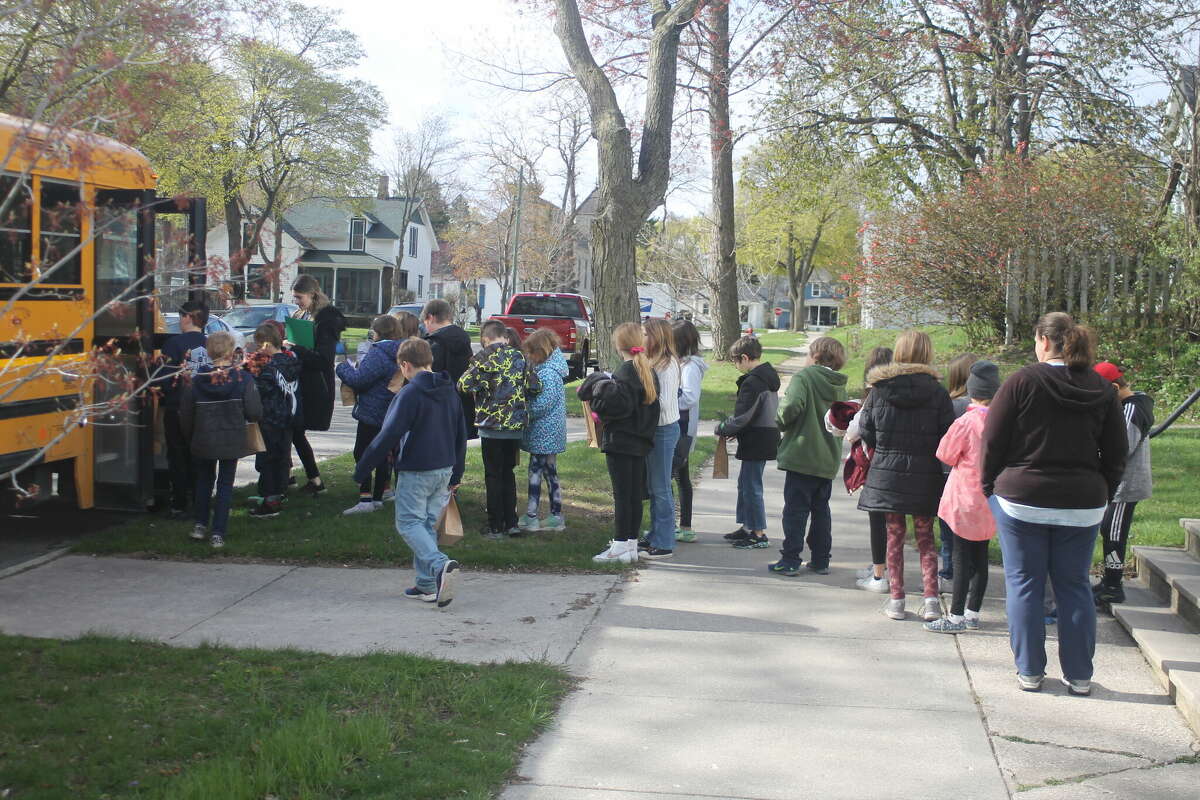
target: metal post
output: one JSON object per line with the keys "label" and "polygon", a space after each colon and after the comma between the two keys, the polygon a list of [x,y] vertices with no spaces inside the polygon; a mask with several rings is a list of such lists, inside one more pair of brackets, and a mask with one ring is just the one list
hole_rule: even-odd
{"label": "metal post", "polygon": [[518,270],[523,199],[524,187],[523,173],[524,175],[523,165],[519,169],[517,200],[517,206],[515,218],[513,240],[512,277],[510,297],[518,292],[518,284],[519,274]]}

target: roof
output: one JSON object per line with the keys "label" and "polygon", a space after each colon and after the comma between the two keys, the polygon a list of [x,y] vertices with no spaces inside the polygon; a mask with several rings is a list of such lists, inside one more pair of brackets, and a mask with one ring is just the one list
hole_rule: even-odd
{"label": "roof", "polygon": [[8,169],[21,171],[26,160],[36,161],[31,172],[76,181],[84,176],[96,184],[127,188],[154,188],[157,179],[146,157],[138,151],[116,140],[90,132],[50,126],[0,112],[0,153],[15,155],[15,158],[4,157]]}
{"label": "roof", "polygon": [[318,250],[308,249],[303,252],[299,260],[302,264],[327,264],[341,266],[366,267],[380,268],[393,265],[385,260],[363,252]]}
{"label": "roof", "polygon": [[[314,198],[303,201],[288,209],[284,216],[284,230],[304,246],[311,248],[311,239],[339,239],[348,237],[348,220],[356,216],[365,218],[368,222],[366,237],[370,239],[382,239],[399,240],[407,228],[403,214],[410,201],[405,198],[380,199],[369,197],[351,197],[347,198]],[[414,224],[423,225],[420,207],[423,201],[417,199],[412,201],[410,221]]]}

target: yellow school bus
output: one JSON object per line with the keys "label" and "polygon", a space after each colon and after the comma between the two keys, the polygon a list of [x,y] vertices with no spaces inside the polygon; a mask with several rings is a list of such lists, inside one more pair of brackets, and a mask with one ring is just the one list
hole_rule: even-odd
{"label": "yellow school bus", "polygon": [[[0,475],[16,472],[18,486],[38,488],[23,503],[60,495],[85,508],[145,509],[154,496],[153,397],[141,392],[117,409],[108,400],[129,391],[129,379],[136,385],[146,375],[155,347],[156,302],[181,302],[203,279],[203,271],[186,267],[204,263],[204,201],[157,197],[156,176],[143,154],[112,139],[77,131],[54,131],[20,118],[0,115]],[[163,270],[160,217],[166,213],[179,217],[172,225],[188,232],[184,270]],[[118,354],[123,380],[109,381],[88,372],[89,355],[97,346]],[[183,294],[169,301],[162,276],[169,274]],[[16,496],[7,477],[0,484],[6,504]],[[115,298],[123,301],[104,313],[96,314]]]}

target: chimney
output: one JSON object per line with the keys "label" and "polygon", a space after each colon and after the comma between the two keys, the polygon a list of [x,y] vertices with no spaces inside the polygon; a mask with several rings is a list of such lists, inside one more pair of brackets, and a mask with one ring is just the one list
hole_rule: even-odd
{"label": "chimney", "polygon": [[381,174],[378,179],[377,198],[380,199],[389,199],[389,179],[387,174]]}

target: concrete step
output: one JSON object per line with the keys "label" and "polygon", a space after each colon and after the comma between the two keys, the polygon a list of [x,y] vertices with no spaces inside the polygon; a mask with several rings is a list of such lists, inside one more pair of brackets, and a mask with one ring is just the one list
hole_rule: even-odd
{"label": "concrete step", "polygon": [[1151,591],[1132,582],[1126,582],[1126,603],[1112,606],[1112,613],[1136,642],[1159,681],[1170,694],[1181,713],[1195,732],[1200,736],[1200,629],[1192,627],[1168,606],[1162,604]]}
{"label": "concrete step", "polygon": [[1200,631],[1200,560],[1183,548],[1147,547],[1133,547],[1138,566],[1138,574],[1149,590],[1194,628]]}
{"label": "concrete step", "polygon": [[1185,530],[1186,540],[1185,549],[1196,558],[1200,560],[1200,519],[1189,519],[1185,518],[1180,520],[1181,525]]}

